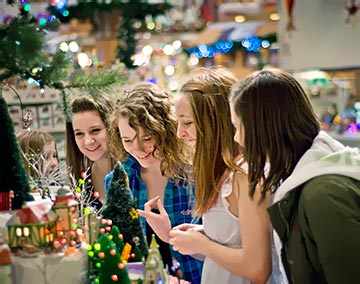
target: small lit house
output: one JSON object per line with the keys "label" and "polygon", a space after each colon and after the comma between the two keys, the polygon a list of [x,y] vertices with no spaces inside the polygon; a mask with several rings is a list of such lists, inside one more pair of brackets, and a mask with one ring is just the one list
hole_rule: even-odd
{"label": "small lit house", "polygon": [[70,191],[70,190],[65,187],[61,187],[57,192],[56,198],[52,207],[58,216],[57,230],[60,235],[68,235],[73,229],[73,224],[76,224],[76,215],[78,202],[74,199],[74,195]]}
{"label": "small lit house", "polygon": [[23,207],[16,211],[7,223],[8,231],[8,243],[11,248],[22,248],[28,245],[40,248],[43,248],[49,246],[57,236],[57,214],[51,209],[52,203],[33,201],[31,202],[27,202]]}

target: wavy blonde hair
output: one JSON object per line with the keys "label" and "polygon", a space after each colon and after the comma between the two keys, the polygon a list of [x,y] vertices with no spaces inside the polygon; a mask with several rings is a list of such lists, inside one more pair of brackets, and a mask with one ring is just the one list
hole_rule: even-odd
{"label": "wavy blonde hair", "polygon": [[[140,126],[146,134],[151,136],[155,141],[155,151],[161,158],[160,168],[163,175],[167,176],[188,178],[189,167],[191,159],[190,150],[189,146],[182,140],[176,136],[177,126],[177,121],[175,116],[171,99],[168,93],[152,83],[138,83],[130,89],[124,91],[121,97],[117,102],[114,110],[109,118],[110,150],[113,157],[118,160],[123,161],[127,158],[128,154],[125,150],[122,143],[118,127],[118,122],[120,118],[125,118],[129,119],[129,124],[138,134]],[[138,135],[137,140],[140,142]]]}

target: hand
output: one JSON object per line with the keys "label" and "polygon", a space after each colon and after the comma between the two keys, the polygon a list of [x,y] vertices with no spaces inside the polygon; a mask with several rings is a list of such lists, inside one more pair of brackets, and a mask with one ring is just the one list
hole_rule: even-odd
{"label": "hand", "polygon": [[203,225],[187,223],[186,223],[173,227],[173,230],[188,231],[198,231],[203,233]]}
{"label": "hand", "polygon": [[[159,196],[158,196],[151,199],[144,204],[144,210],[138,210],[139,215],[145,218],[147,222],[154,231],[157,236],[163,241],[169,243],[169,233],[171,229],[171,223],[168,215],[163,205]],[[157,214],[150,211],[153,209],[159,210],[160,214]]]}
{"label": "hand", "polygon": [[[189,229],[185,231],[177,229],[170,230],[170,234],[169,244],[173,245],[173,250],[178,251],[182,254],[187,255],[204,254],[203,249],[208,244],[209,238],[198,230]],[[202,225],[192,225],[196,227]],[[190,225],[188,224],[182,224],[185,225]]]}
{"label": "hand", "polygon": [[191,284],[191,282],[185,281],[187,280],[179,279],[178,279],[174,276],[171,275],[169,276],[170,284]]}

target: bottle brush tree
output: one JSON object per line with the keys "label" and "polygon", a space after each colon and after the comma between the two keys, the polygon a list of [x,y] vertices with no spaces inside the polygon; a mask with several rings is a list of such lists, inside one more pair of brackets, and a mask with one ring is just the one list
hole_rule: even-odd
{"label": "bottle brush tree", "polygon": [[[148,252],[148,248],[144,234],[137,211],[134,206],[134,202],[132,196],[131,191],[129,187],[127,175],[121,163],[119,161],[115,166],[111,183],[106,199],[105,207],[102,212],[103,217],[107,219],[111,219],[114,225],[118,227],[123,237],[124,242],[131,245],[131,251],[136,257],[131,258],[127,261],[132,261],[140,259],[147,256]],[[142,256],[138,256],[139,252],[141,252]]]}

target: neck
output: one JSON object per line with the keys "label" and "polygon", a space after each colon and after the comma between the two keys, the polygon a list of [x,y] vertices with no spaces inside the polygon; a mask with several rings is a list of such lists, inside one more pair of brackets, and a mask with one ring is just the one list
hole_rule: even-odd
{"label": "neck", "polygon": [[105,158],[100,160],[93,163],[92,170],[92,183],[94,187],[94,188],[100,195],[100,200],[105,200],[104,179],[105,175],[111,171],[112,170],[111,165],[111,161],[109,158]]}
{"label": "neck", "polygon": [[112,170],[111,166],[111,162],[110,158],[104,158],[102,159],[97,161],[93,163],[92,169],[92,173],[96,172],[99,174],[104,174],[104,175],[108,173]]}
{"label": "neck", "polygon": [[141,167],[141,173],[144,174],[149,174],[155,176],[161,176],[162,174],[161,175],[160,165],[160,161],[157,162],[159,163],[157,163],[152,166],[147,168]]}

